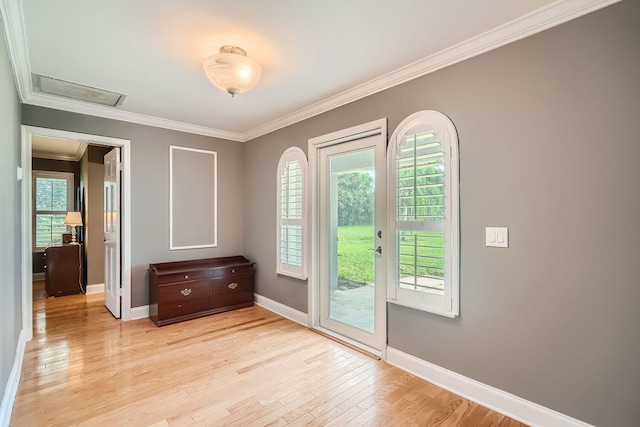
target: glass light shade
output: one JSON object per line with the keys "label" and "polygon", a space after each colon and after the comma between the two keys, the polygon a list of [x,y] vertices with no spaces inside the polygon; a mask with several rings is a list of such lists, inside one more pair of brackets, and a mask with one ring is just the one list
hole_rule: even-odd
{"label": "glass light shade", "polygon": [[259,64],[254,60],[246,56],[246,52],[240,48],[232,46],[224,46],[220,49],[220,53],[212,55],[205,59],[203,66],[207,76],[214,85],[233,96],[247,91],[254,87],[260,79],[262,70]]}

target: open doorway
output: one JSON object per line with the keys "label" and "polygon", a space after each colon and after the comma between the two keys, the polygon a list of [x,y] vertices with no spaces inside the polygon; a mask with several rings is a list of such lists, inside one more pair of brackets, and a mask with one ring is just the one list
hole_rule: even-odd
{"label": "open doorway", "polygon": [[[103,181],[97,177],[103,175],[104,167],[99,159],[115,148],[121,153],[121,232],[119,238],[122,249],[122,254],[118,267],[122,274],[117,292],[122,301],[121,319],[128,321],[131,317],[131,305],[130,278],[131,274],[130,231],[130,141],[121,139],[42,128],[22,126],[22,162],[23,168],[22,197],[22,247],[23,259],[22,266],[23,324],[26,331],[32,332],[32,309],[34,272],[39,270],[38,250],[48,242],[62,243],[63,236],[55,228],[52,217],[56,212],[43,212],[41,220],[49,220],[52,227],[37,231],[36,216],[38,206],[34,206],[33,196],[38,172],[43,173],[42,169],[52,169],[51,163],[40,160],[32,164],[32,157],[41,151],[39,145],[43,137],[51,142],[66,141],[77,146],[77,150],[82,150],[81,161],[77,166],[77,178],[74,179],[73,166],[65,165],[73,170],[66,175],[73,184],[69,186],[70,197],[64,209],[79,212],[87,227],[79,227],[79,240],[84,243],[82,252],[88,251],[91,257],[80,258],[83,265],[82,276],[78,281],[84,292],[102,292],[104,280],[99,272],[104,264],[96,260],[104,260],[104,245],[100,240],[103,233],[101,229],[102,218],[95,218],[104,214],[95,208],[91,216],[87,210],[92,199],[104,197],[95,191],[103,187]],[[52,174],[50,178],[58,179],[58,174]],[[61,218],[58,214],[57,223],[61,222]],[[46,171],[42,177],[47,181]],[[56,183],[63,187],[62,180]],[[36,274],[35,279],[43,277]],[[92,259],[95,265],[89,265]]]}
{"label": "open doorway", "polygon": [[104,179],[104,156],[116,147],[91,144],[81,141],[55,139],[34,135],[32,139],[32,185],[33,189],[32,224],[33,300],[83,293],[90,294],[104,292],[105,253],[103,241],[104,217],[103,183]]}

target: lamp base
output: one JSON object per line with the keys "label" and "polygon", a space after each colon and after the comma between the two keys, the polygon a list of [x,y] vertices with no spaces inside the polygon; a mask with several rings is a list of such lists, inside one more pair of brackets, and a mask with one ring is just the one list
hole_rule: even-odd
{"label": "lamp base", "polygon": [[72,241],[69,243],[72,245],[78,245],[79,243],[77,242],[76,235],[76,226],[72,226]]}

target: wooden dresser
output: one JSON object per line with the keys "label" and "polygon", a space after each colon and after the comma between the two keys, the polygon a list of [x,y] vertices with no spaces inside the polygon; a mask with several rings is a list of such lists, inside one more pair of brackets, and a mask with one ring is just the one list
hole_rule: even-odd
{"label": "wooden dresser", "polygon": [[60,296],[76,294],[83,292],[81,284],[82,280],[82,244],[70,245],[53,246],[46,248],[44,253],[45,271],[45,288],[49,296]]}
{"label": "wooden dresser", "polygon": [[150,298],[149,317],[157,326],[161,326],[212,314],[253,305],[254,281],[254,264],[242,256],[214,258],[187,261],[149,264]]}

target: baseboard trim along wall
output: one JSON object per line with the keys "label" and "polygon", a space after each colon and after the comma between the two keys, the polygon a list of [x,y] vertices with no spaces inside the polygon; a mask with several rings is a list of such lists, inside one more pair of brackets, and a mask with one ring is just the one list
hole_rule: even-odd
{"label": "baseboard trim along wall", "polygon": [[0,426],[5,427],[9,426],[12,411],[20,380],[21,372],[24,356],[26,341],[26,332],[23,328],[20,333],[17,345],[15,360],[6,385],[5,390],[0,408]]}
{"label": "baseboard trim along wall", "polygon": [[559,427],[594,427],[588,424],[509,393],[464,376],[387,346],[387,362],[416,376],[461,396],[533,427],[539,426],[544,427],[550,426]]}
{"label": "baseboard trim along wall", "polygon": [[90,294],[103,293],[104,291],[104,284],[94,284],[90,285],[87,285],[86,290],[86,294]]}
{"label": "baseboard trim along wall", "polygon": [[260,306],[277,314],[304,326],[308,326],[308,316],[307,314],[265,297],[258,294],[254,294],[254,298],[255,304]]}
{"label": "baseboard trim along wall", "polygon": [[130,312],[131,314],[130,320],[136,320],[146,318],[150,317],[149,316],[149,305],[144,305],[146,306],[133,307]]}

